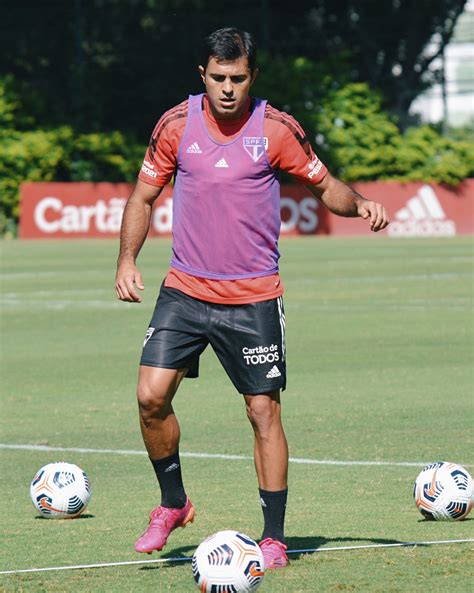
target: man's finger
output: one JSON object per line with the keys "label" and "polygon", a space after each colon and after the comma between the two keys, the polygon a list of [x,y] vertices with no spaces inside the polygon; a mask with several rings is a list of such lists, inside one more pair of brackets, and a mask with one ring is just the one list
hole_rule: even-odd
{"label": "man's finger", "polygon": [[373,231],[374,230],[376,232],[380,230],[382,230],[388,225],[388,221],[382,214],[381,218],[374,227]]}
{"label": "man's finger", "polygon": [[133,280],[127,280],[129,279],[125,280],[125,285],[127,294],[132,302],[141,302],[141,297],[136,293],[134,284]]}
{"label": "man's finger", "polygon": [[128,302],[134,302],[135,300],[131,294],[127,284],[127,279],[121,279],[116,282],[116,290],[118,298],[123,301]]}
{"label": "man's finger", "polygon": [[379,227],[383,219],[382,211],[382,207],[378,204],[374,204],[374,205],[371,216],[370,225],[372,230],[378,230]]}
{"label": "man's finger", "polygon": [[389,221],[387,213],[384,207],[382,206],[381,205],[379,215],[375,224],[374,225],[372,230],[376,232],[380,230],[383,230],[389,223]]}
{"label": "man's finger", "polygon": [[135,275],[135,283],[137,287],[141,290],[144,290],[145,287],[141,276],[140,272],[137,271]]}
{"label": "man's finger", "polygon": [[131,296],[129,294],[127,289],[122,287],[120,287],[122,288],[118,291],[120,300],[127,302],[131,302],[132,300]]}

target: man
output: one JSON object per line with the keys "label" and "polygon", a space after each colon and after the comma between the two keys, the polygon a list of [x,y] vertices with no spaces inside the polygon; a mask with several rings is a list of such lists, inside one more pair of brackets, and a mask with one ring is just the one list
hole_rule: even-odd
{"label": "man", "polygon": [[250,34],[228,27],[214,32],[205,40],[205,52],[199,69],[206,93],[191,97],[164,114],[156,125],[137,183],[127,203],[123,219],[116,279],[117,297],[126,302],[142,302],[138,291],[145,287],[135,262],[149,227],[152,205],[164,187],[175,174],[173,205],[173,241],[171,266],[165,279],[145,338],[137,388],[141,432],[161,489],[161,504],[151,512],[149,526],[135,544],[137,552],[161,550],[173,530],[194,520],[194,508],[183,487],[179,455],[180,429],[171,403],[183,377],[197,377],[199,357],[209,342],[237,390],[244,395],[246,411],[254,431],[254,457],[264,521],[261,547],[268,570],[287,565],[284,523],[287,495],[288,448],[280,416],[280,392],[286,385],[285,320],[282,299],[283,288],[278,273],[280,217],[278,170],[284,169],[302,181],[335,214],[365,218],[373,231],[379,231],[389,223],[382,205],[367,200],[330,175],[315,154],[296,120],[248,94],[257,74],[255,45]]}

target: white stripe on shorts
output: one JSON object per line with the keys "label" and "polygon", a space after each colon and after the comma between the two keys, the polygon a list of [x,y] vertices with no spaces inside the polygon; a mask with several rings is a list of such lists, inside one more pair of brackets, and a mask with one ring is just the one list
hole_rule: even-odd
{"label": "white stripe on shorts", "polygon": [[281,295],[280,297],[277,297],[277,301],[279,314],[279,318],[281,329],[281,334],[282,338],[281,342],[282,348],[282,361],[285,361],[286,353],[285,329],[286,325],[285,314],[284,315],[283,302]]}

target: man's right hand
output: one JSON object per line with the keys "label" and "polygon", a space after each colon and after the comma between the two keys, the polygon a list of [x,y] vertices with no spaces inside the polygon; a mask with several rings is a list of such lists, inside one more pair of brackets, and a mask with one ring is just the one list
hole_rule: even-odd
{"label": "man's right hand", "polygon": [[140,291],[145,289],[140,272],[134,263],[129,261],[118,262],[115,283],[115,287],[117,298],[123,301],[140,303],[142,300],[141,296],[136,291],[137,287]]}

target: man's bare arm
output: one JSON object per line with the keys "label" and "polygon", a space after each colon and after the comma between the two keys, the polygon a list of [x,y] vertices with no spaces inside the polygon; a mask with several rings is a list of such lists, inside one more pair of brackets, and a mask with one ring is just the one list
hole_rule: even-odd
{"label": "man's bare arm", "polygon": [[361,217],[368,220],[372,231],[376,232],[386,227],[389,223],[388,215],[382,204],[368,200],[364,198],[354,190],[344,183],[327,173],[320,183],[311,186],[307,186],[318,199],[332,212],[338,215],[348,217]]}
{"label": "man's bare arm", "polygon": [[138,180],[136,185],[126,204],[122,221],[120,237],[120,251],[117,263],[115,286],[117,297],[121,300],[129,302],[141,302],[141,298],[135,288],[143,290],[144,286],[141,275],[135,264],[136,259],[145,240],[149,228],[153,203],[160,194],[163,188],[150,185]]}

